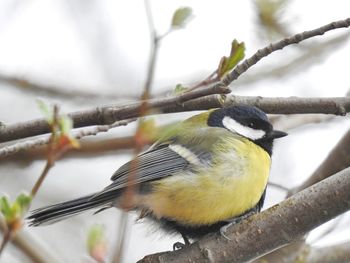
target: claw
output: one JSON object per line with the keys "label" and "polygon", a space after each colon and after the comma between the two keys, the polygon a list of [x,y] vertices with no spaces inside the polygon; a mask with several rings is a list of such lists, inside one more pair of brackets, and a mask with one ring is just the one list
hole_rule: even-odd
{"label": "claw", "polygon": [[229,226],[232,224],[228,224],[226,225],[225,225],[220,228],[220,232],[221,236],[222,236],[226,239],[231,241],[233,239],[231,239],[226,235],[226,231],[228,227]]}

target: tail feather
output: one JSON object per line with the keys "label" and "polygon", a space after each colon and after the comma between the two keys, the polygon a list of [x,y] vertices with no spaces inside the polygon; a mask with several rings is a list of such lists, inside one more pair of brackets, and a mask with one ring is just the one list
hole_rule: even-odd
{"label": "tail feather", "polygon": [[95,194],[90,195],[86,196],[80,198],[65,202],[60,203],[45,207],[33,210],[28,218],[30,226],[35,226],[51,224],[60,221],[69,217],[83,212],[90,209],[95,208],[100,208],[104,206],[111,206],[112,202],[111,198],[100,198],[97,200],[91,200]]}

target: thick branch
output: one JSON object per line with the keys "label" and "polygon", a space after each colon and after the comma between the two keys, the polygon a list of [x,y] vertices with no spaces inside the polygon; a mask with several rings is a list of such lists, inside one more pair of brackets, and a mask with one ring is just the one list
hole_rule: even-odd
{"label": "thick branch", "polygon": [[[80,149],[73,149],[66,153],[64,157],[66,159],[70,157],[82,157],[86,158],[95,156],[104,152],[121,150],[132,149],[135,145],[133,137],[118,137],[111,139],[85,140],[80,140]],[[39,138],[35,139],[22,141],[0,149],[0,162],[4,160],[7,161],[13,161],[24,160],[28,162],[38,159],[44,159],[46,154],[46,149],[44,146],[48,143],[48,138]],[[273,116],[269,118],[274,127],[280,130],[289,130],[304,124],[324,122],[333,118],[333,116],[331,115],[307,114],[309,115],[289,115],[290,117],[283,115]]]}
{"label": "thick branch", "polygon": [[[176,97],[162,99],[150,100],[149,107],[155,110],[147,114],[154,114],[160,111],[164,113],[168,113],[199,110],[205,110],[218,107],[243,104],[252,105],[258,107],[267,113],[282,114],[319,113],[327,114],[344,115],[350,111],[350,97],[318,98],[304,98],[292,97],[286,98],[278,97],[274,98],[262,97],[213,95],[209,96],[201,97],[205,93],[225,93],[230,91],[224,87],[217,89],[208,88],[195,90],[190,93],[186,93],[180,96]],[[84,111],[74,112],[67,115],[73,119],[75,128],[96,125],[108,125],[117,121],[131,118],[138,117],[141,103],[133,103],[133,104],[122,106],[117,105],[92,109]],[[45,119],[34,120],[0,127],[0,142],[4,142],[38,135],[48,133],[49,129]]]}
{"label": "thick branch", "polygon": [[[221,81],[210,87],[195,90],[188,92],[176,97],[163,99],[151,100],[148,104],[150,108],[167,112],[176,112],[185,110],[183,103],[187,101],[213,94],[226,94],[230,92],[228,85],[260,60],[275,51],[282,49],[288,45],[295,44],[307,39],[318,35],[322,35],[326,32],[334,29],[348,27],[350,26],[350,18],[338,21],[316,29],[304,32],[282,40],[257,51],[253,56],[245,60],[240,64]],[[139,116],[140,108],[140,103],[136,103],[131,105],[120,107],[116,106],[112,107],[104,107],[70,114],[74,122],[74,128],[95,125],[101,125],[110,124],[116,121]],[[46,120],[40,119],[33,121],[12,125],[0,128],[0,142],[4,142],[46,133],[49,131]],[[344,114],[347,112],[346,107],[342,107],[337,105],[333,105],[331,112],[321,109],[319,110],[307,109],[312,112],[299,111],[296,107],[293,112],[286,113],[317,113]],[[194,105],[203,106],[192,110],[202,110],[204,105],[199,105],[197,101]],[[208,102],[203,100],[206,106],[205,109],[213,107],[208,107]],[[217,100],[214,107],[220,106],[219,100]],[[279,113],[284,113],[282,109]]]}
{"label": "thick branch", "polygon": [[299,239],[305,234],[320,225],[345,212],[350,209],[350,167],[298,193],[277,205],[276,205],[261,213],[254,215],[238,224],[228,226],[223,232],[223,234],[218,233],[207,236],[195,243],[178,251],[161,253],[148,256],[138,262],[194,262],[248,262],[268,252],[283,246],[291,242]]}
{"label": "thick branch", "polygon": [[[138,102],[123,106],[112,106],[98,107],[90,110],[75,112],[67,115],[72,118],[74,124],[74,128],[96,125],[108,125],[120,120],[128,119],[134,117],[138,117],[140,112],[140,107],[143,102]],[[26,122],[5,126],[0,126],[0,142],[2,142],[44,134],[49,132],[49,128],[46,119],[38,119]],[[151,109],[161,109],[173,106],[180,105],[186,101],[200,97],[208,94],[223,93],[227,93],[231,91],[224,87],[215,88],[211,87],[203,89],[197,90],[190,93],[186,93],[176,97],[153,100],[150,100],[148,104]]]}
{"label": "thick branch", "polygon": [[[292,195],[336,173],[350,166],[350,146],[350,129],[332,150],[327,157],[315,171],[304,183],[297,187],[289,191],[287,197]],[[253,262],[268,262],[272,263],[276,262],[281,262],[282,259],[284,263],[285,262],[294,262],[296,257],[300,256],[300,251],[304,250],[307,245],[303,242],[300,241],[295,244],[290,244],[281,249],[276,250],[260,258]]]}

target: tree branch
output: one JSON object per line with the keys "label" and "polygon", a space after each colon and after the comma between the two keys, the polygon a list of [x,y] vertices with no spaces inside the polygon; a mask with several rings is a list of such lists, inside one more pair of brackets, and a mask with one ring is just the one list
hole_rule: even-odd
{"label": "tree branch", "polygon": [[237,79],[239,76],[250,68],[263,58],[269,55],[274,52],[292,44],[296,44],[307,39],[317,36],[322,35],[327,32],[339,28],[346,28],[350,26],[350,18],[333,22],[326,25],[310,31],[305,31],[302,33],[295,34],[295,35],[284,39],[275,43],[273,43],[266,47],[259,50],[251,57],[245,60],[241,63],[231,72],[223,79],[222,83],[227,86],[233,81]]}
{"label": "tree branch", "polygon": [[350,209],[350,167],[298,193],[286,200],[258,214],[252,216],[238,224],[230,225],[219,233],[209,235],[187,247],[177,251],[160,253],[147,256],[143,259],[138,262],[140,263],[145,262],[149,263],[154,262],[170,262],[174,263],[179,262],[247,262],[256,258],[261,255],[299,239],[304,235],[313,229]]}
{"label": "tree branch", "polygon": [[[280,50],[289,45],[298,43],[302,41],[318,35],[323,35],[325,32],[339,28],[350,27],[350,18],[346,19],[334,22],[313,30],[303,32],[277,42],[257,51],[253,56],[245,60],[240,64],[222,80],[212,86],[194,90],[175,97],[152,100],[149,103],[149,107],[153,109],[162,110],[166,112],[176,112],[167,110],[167,108],[176,109],[179,111],[184,111],[184,107],[181,107],[184,102],[213,94],[226,94],[231,91],[227,86],[263,58],[275,51]],[[104,107],[68,114],[74,121],[74,128],[95,125],[101,125],[110,124],[118,120],[137,117],[140,110],[140,102],[122,107],[115,106],[109,107]],[[3,142],[43,134],[49,132],[48,125],[44,119],[36,120],[12,125],[0,128],[0,142]],[[304,113],[313,113],[344,114],[347,112],[346,107],[339,107],[334,104],[331,112],[319,110],[315,111],[308,109],[312,112],[301,112]],[[293,112],[286,113],[302,113],[295,108]],[[220,103],[216,103],[216,107],[220,107]],[[201,110],[204,108],[197,108],[196,110]],[[282,110],[278,113],[284,113]]]}
{"label": "tree branch", "polygon": [[298,73],[305,72],[305,68],[309,69],[323,61],[329,56],[333,54],[334,50],[338,49],[342,46],[346,44],[350,36],[348,32],[344,32],[344,34],[328,40],[320,42],[320,41],[310,43],[310,46],[303,46],[301,50],[303,53],[297,56],[294,55],[292,59],[281,64],[280,63],[272,67],[264,68],[245,74],[244,78],[240,78],[236,83],[236,86],[240,88],[252,84],[256,84],[261,81],[272,80],[277,81],[283,78],[297,75]]}
{"label": "tree branch", "polygon": [[[73,158],[89,158],[98,156],[102,154],[108,154],[108,152],[115,154],[116,151],[123,150],[129,150],[133,148],[135,144],[133,136],[128,136],[124,137],[121,137],[109,139],[99,139],[101,138],[81,140],[80,143],[80,148],[71,150],[64,155],[64,159]],[[35,160],[45,159],[46,150],[45,146],[47,142],[46,140],[39,142],[43,144],[36,144],[35,140],[27,140],[33,142],[33,146],[25,145],[16,151],[9,153],[4,156],[0,154],[0,159],[0,164],[4,162],[11,161],[15,161],[25,163],[29,163]]]}
{"label": "tree branch", "polygon": [[[350,167],[350,158],[349,160],[350,152],[349,146],[350,142],[350,129],[342,138],[329,154],[326,158],[315,171],[304,183],[297,187],[288,191],[287,197],[291,196],[296,193],[340,171],[346,167]],[[296,257],[300,256],[300,251],[304,251],[306,246],[308,245],[300,241],[295,244],[290,244],[281,249],[276,250],[260,258],[253,262],[266,262],[275,263],[281,262],[282,259],[284,263],[290,262],[294,262]]]}
{"label": "tree branch", "polygon": [[[226,93],[230,91],[224,87],[218,88],[209,87],[195,90],[190,93],[186,93],[177,97],[149,100],[149,106],[153,111],[146,114],[155,114],[160,112],[167,113],[201,110],[205,110],[218,107],[244,104],[258,107],[267,113],[282,114],[319,113],[327,114],[344,115],[350,111],[350,97],[316,98],[305,98],[291,97],[287,98],[279,97],[257,97],[228,95],[228,96],[221,95],[201,96],[211,93]],[[121,106],[116,105],[112,106],[100,107],[84,111],[74,112],[67,115],[74,121],[74,128],[96,125],[108,125],[117,121],[138,117],[140,108],[142,102]],[[49,132],[49,128],[45,119],[34,120],[0,127],[0,142],[4,142],[47,133]]]}
{"label": "tree branch", "polygon": [[[30,140],[23,141],[16,143],[12,145],[6,146],[0,149],[0,160],[20,152],[23,152],[48,144],[50,136],[47,137]],[[106,132],[113,128],[126,125],[136,120],[137,119],[128,119],[126,120],[118,121],[110,125],[102,125],[98,126],[88,129],[80,130],[74,134],[74,138],[79,139],[88,136],[94,136],[102,132]],[[45,149],[42,149],[43,153],[46,155]],[[80,151],[80,149],[76,149],[72,151]],[[121,144],[124,145],[126,144]]]}

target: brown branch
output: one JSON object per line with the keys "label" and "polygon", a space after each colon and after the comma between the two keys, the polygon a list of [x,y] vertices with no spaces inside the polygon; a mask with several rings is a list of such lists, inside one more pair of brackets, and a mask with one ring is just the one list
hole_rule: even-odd
{"label": "brown branch", "polygon": [[[49,171],[54,164],[55,158],[55,154],[53,145],[56,134],[57,135],[58,119],[58,107],[54,104],[53,111],[53,115],[52,122],[50,126],[52,132],[47,146],[48,152],[47,161],[45,166],[41,174],[38,179],[35,183],[30,193],[31,197],[31,201],[34,198],[41,185]],[[13,223],[8,223],[3,227],[1,229],[3,233],[3,239],[2,243],[0,247],[0,257],[4,250],[7,245],[9,241],[11,241],[16,234],[22,227],[22,218],[17,218]]]}
{"label": "brown branch", "polygon": [[[141,102],[138,102],[123,106],[111,106],[99,107],[84,111],[80,111],[68,114],[68,115],[74,122],[74,128],[98,125],[108,125],[120,120],[139,117]],[[49,132],[49,128],[45,119],[34,120],[0,127],[0,142],[2,142],[44,134]],[[159,99],[154,100],[150,100],[149,105],[151,109],[165,110],[170,107],[177,108],[179,112],[182,104],[186,101],[201,97],[209,94],[224,93],[229,93],[230,89],[223,87],[208,87],[208,88],[197,90],[175,97]]]}
{"label": "brown branch", "polygon": [[[6,146],[0,149],[0,160],[4,159],[17,153],[30,154],[32,150],[36,154],[37,154],[35,150],[39,147],[41,148],[41,152],[43,153],[43,146],[49,143],[50,136],[41,138],[19,142],[12,145]],[[137,119],[128,119],[126,120],[118,121],[110,125],[103,125],[97,126],[92,128],[78,131],[73,137],[77,139],[83,138],[87,136],[94,136],[100,133],[109,131],[110,129],[115,127],[124,126]],[[82,151],[86,149],[73,149],[71,152]],[[36,150],[38,151],[40,152],[40,150]],[[115,143],[112,144],[115,145]]]}
{"label": "brown branch", "polygon": [[[201,97],[208,93],[226,93],[230,91],[224,87],[209,87],[207,88],[197,89],[192,92],[181,95],[177,97],[158,99],[149,101],[149,106],[153,111],[146,114],[155,114],[160,112],[169,113],[188,111],[203,110],[225,106],[244,104],[258,107],[267,113],[280,114],[293,114],[316,113],[340,115],[344,115],[350,111],[350,97],[310,98],[287,97],[289,98],[277,97],[258,97],[225,95],[214,95]],[[122,106],[111,106],[91,109],[84,111],[74,112],[67,115],[74,120],[74,128],[96,125],[107,125],[115,122],[121,120],[138,117],[141,103],[133,103],[133,104]],[[0,142],[4,142],[47,133],[49,128],[45,119],[34,120],[0,127]]]}
{"label": "brown branch", "polygon": [[299,239],[313,229],[350,209],[350,167],[294,195],[288,199],[276,205],[237,224],[230,225],[219,233],[209,235],[185,248],[177,251],[160,253],[147,256],[138,262],[170,262],[174,263],[179,262],[246,262],[254,259],[261,255]]}
{"label": "brown branch", "polygon": [[[172,112],[166,109],[173,109],[174,112],[184,111],[184,107],[181,107],[184,102],[213,94],[226,94],[231,91],[227,86],[260,60],[275,51],[282,49],[288,45],[295,44],[315,36],[322,35],[326,32],[335,29],[349,27],[350,23],[350,18],[338,21],[316,29],[304,32],[282,40],[257,51],[253,56],[245,60],[240,64],[221,81],[210,87],[194,90],[175,97],[152,100],[149,103],[150,108],[170,112]],[[109,124],[122,119],[138,117],[140,110],[140,102],[122,107],[115,106],[113,107],[104,107],[68,114],[74,121],[74,128],[95,125],[102,125]],[[0,142],[4,142],[17,139],[43,134],[50,131],[44,119],[31,121],[7,126],[0,128]],[[336,107],[336,110],[331,112],[323,111],[315,111],[308,109],[312,112],[301,112],[304,113],[317,113],[344,114],[347,112],[345,108]],[[301,113],[294,108],[295,112],[287,112],[288,114],[293,113]],[[221,106],[216,103],[216,107]],[[196,110],[201,110],[202,108],[197,108]],[[206,109],[209,107],[203,107]]]}
{"label": "brown branch", "polygon": [[227,106],[241,104],[253,105],[261,109],[267,113],[274,114],[302,114],[309,113],[343,115],[350,111],[350,97],[317,98],[311,98],[289,97],[286,98],[282,97],[260,97],[228,96],[223,106]]}
{"label": "brown branch", "polygon": [[[288,192],[287,197],[292,195],[330,176],[335,173],[340,171],[346,167],[350,167],[350,146],[350,129],[342,138],[329,154],[328,156],[308,179],[304,183]],[[295,244],[291,244],[281,249],[276,250],[271,253],[264,256],[253,262],[264,262],[277,263],[281,261],[282,258],[284,262],[293,262],[295,257],[299,256],[301,250],[303,250],[306,245],[305,242],[300,241]],[[295,249],[297,245],[299,249]]]}
{"label": "brown branch", "polygon": [[[84,158],[95,157],[103,153],[113,152],[113,155],[116,151],[123,150],[129,150],[135,147],[133,136],[125,136],[127,137],[122,137],[110,139],[82,139],[80,142],[80,148],[74,149],[71,150],[64,155],[64,159],[71,158]],[[35,160],[41,160],[46,158],[46,149],[45,144],[41,145],[35,145],[34,148],[27,147],[18,151],[5,156],[0,156],[0,162],[14,161],[25,162],[31,162]]]}
{"label": "brown branch", "polygon": [[[71,150],[65,154],[64,158],[81,157],[87,158],[88,157],[92,157],[104,152],[132,149],[136,146],[132,136],[130,137],[122,137],[110,139],[87,140],[82,139],[80,142],[80,148]],[[38,139],[28,140],[4,147],[0,151],[0,161],[22,161],[29,162],[38,159],[44,159],[46,154],[44,145],[48,142],[48,138],[40,138]],[[330,120],[334,117],[331,115],[307,114],[309,115],[288,115],[290,116],[282,115],[270,116],[269,120],[273,123],[274,127],[280,130],[288,130],[305,124],[314,123],[318,123]],[[97,126],[96,129],[100,130],[99,132],[90,134],[91,135],[96,135],[100,132],[104,132],[104,126]],[[84,135],[88,137],[88,134]],[[82,136],[78,138],[84,137]]]}
{"label": "brown branch", "polygon": [[251,57],[245,60],[241,63],[231,72],[223,79],[222,83],[227,86],[228,85],[239,77],[243,73],[263,58],[278,50],[280,50],[290,45],[295,44],[310,38],[321,35],[329,31],[340,28],[346,28],[350,26],[350,18],[333,22],[326,25],[310,31],[305,31],[302,33],[295,34],[295,35],[284,39],[275,43],[273,43],[266,47],[259,50]]}
{"label": "brown branch", "polygon": [[335,50],[339,49],[343,44],[344,46],[350,36],[349,32],[344,32],[344,34],[331,39],[324,42],[318,42],[320,41],[310,43],[310,46],[304,46],[299,50],[304,52],[296,57],[294,54],[292,60],[286,61],[286,57],[283,58],[284,64],[280,63],[270,67],[264,67],[258,70],[248,72],[244,76],[244,78],[239,78],[236,83],[236,88],[245,88],[244,86],[257,83],[261,81],[265,81],[275,79],[279,80],[284,77],[297,75],[298,73],[305,72],[305,68],[309,69],[323,61],[329,56],[333,54]]}
{"label": "brown branch", "polygon": [[59,125],[58,120],[59,116],[58,115],[58,106],[54,104],[53,111],[53,119],[51,125],[51,134],[47,147],[47,158],[45,166],[36,182],[31,190],[30,194],[33,200],[42,184],[51,168],[52,168],[55,162],[62,153],[67,150],[67,148],[63,149],[61,149],[57,152],[54,147],[55,140],[57,136],[57,130],[56,130]]}
{"label": "brown branch", "polygon": [[[140,99],[141,102],[138,113],[140,117],[145,116],[148,111],[153,108],[149,104],[149,100],[154,78],[155,69],[159,50],[159,45],[162,38],[158,36],[154,24],[149,0],[145,0],[145,8],[150,30],[151,40],[151,51],[149,55],[149,60],[147,70],[147,77],[145,81],[142,95]],[[137,175],[135,171],[136,171],[139,165],[137,157],[147,143],[145,139],[145,135],[142,129],[142,118],[138,120],[137,129],[134,135],[134,158],[131,162],[131,171],[128,175],[127,180],[127,186],[125,191],[124,191],[121,203],[121,207],[127,210],[132,206],[132,201],[138,186],[134,184]],[[114,254],[112,262],[117,263],[121,262],[123,258],[124,250],[127,241],[128,219],[128,213],[123,211],[118,226],[121,231],[118,237],[117,244],[117,248]]]}
{"label": "brown branch", "polygon": [[270,186],[275,188],[279,190],[284,192],[288,192],[289,190],[289,188],[277,183],[271,182],[272,181],[268,182],[268,186]]}

